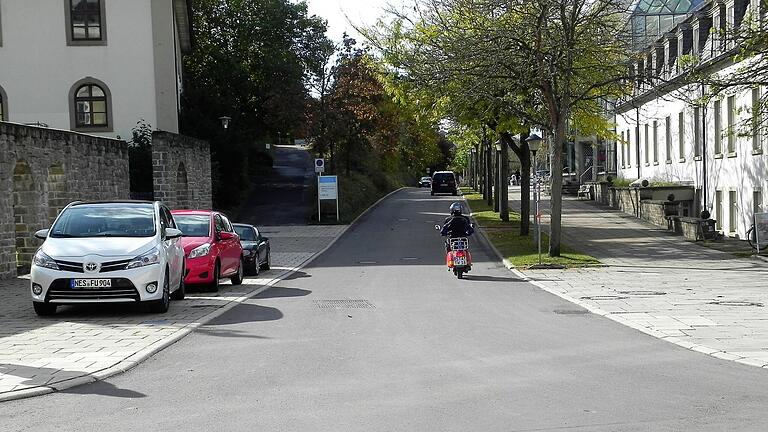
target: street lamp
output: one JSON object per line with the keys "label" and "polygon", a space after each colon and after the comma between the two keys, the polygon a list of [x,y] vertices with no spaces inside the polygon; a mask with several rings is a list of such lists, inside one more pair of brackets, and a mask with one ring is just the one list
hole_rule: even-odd
{"label": "street lamp", "polygon": [[472,186],[473,189],[477,190],[477,169],[476,165],[477,151],[476,147],[473,146],[470,151],[471,152],[470,163],[471,176]]}
{"label": "street lamp", "polygon": [[[539,265],[542,265],[541,252],[541,225],[540,216],[541,218],[540,209],[540,183],[537,179],[534,195],[535,195],[536,211],[534,219],[536,221],[537,229],[537,244]],[[541,137],[534,133],[532,134],[525,140],[533,156],[534,167],[535,169],[536,154],[539,149],[542,139]]]}
{"label": "street lamp", "polygon": [[224,130],[227,130],[229,126],[230,120],[231,122],[231,117],[225,116],[223,116],[219,118],[219,119]]}

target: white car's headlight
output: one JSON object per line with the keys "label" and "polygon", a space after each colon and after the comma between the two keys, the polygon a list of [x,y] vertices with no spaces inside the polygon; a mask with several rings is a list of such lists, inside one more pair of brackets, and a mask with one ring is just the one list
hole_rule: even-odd
{"label": "white car's headlight", "polygon": [[33,264],[37,266],[57,270],[59,270],[59,268],[55,261],[41,250],[38,250],[33,258]]}
{"label": "white car's headlight", "polygon": [[195,258],[205,256],[209,254],[210,252],[211,245],[207,243],[204,244],[199,246],[191,251],[190,252],[188,258],[192,259]]}
{"label": "white car's headlight", "polygon": [[159,263],[160,259],[160,250],[157,246],[148,252],[137,257],[132,260],[126,265],[126,269],[132,269],[155,264]]}

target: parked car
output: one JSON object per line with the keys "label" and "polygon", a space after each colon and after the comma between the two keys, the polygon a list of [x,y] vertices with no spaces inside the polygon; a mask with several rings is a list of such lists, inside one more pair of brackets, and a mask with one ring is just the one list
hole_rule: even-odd
{"label": "parked car", "polygon": [[261,235],[260,231],[253,225],[235,223],[233,226],[240,238],[240,242],[243,250],[243,259],[245,267],[245,273],[249,275],[258,275],[260,270],[268,270],[271,266],[271,251],[269,239]]}
{"label": "parked car", "polygon": [[234,286],[242,283],[244,270],[242,249],[239,238],[228,218],[223,213],[205,210],[173,210],[172,213],[182,234],[182,242],[186,259],[186,274],[185,283],[192,285],[205,285],[212,291],[218,291],[221,278],[229,278]]}
{"label": "parked car", "polygon": [[431,185],[432,180],[431,177],[427,176],[423,177],[419,180],[419,188],[424,187],[430,187]]}
{"label": "parked car", "polygon": [[433,174],[431,185],[431,195],[438,193],[450,193],[455,196],[458,194],[456,175],[451,171],[438,171]]}
{"label": "parked car", "polygon": [[184,254],[180,239],[181,235],[168,208],[159,202],[141,201],[107,201],[101,202],[75,202],[66,206],[53,223],[51,228],[38,231],[34,236],[45,241],[33,257],[30,276],[32,300],[35,312],[40,316],[55,314],[58,305],[66,304],[136,302],[147,303],[153,312],[162,313],[168,311],[170,299],[183,299],[185,295],[184,274]]}

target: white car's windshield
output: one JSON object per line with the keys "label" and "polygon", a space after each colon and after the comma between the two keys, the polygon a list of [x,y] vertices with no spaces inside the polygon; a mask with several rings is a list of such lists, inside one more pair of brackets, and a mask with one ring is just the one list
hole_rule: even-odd
{"label": "white car's windshield", "polygon": [[156,233],[154,211],[153,204],[87,204],[70,207],[64,211],[51,230],[50,237],[57,238],[113,237],[153,237]]}

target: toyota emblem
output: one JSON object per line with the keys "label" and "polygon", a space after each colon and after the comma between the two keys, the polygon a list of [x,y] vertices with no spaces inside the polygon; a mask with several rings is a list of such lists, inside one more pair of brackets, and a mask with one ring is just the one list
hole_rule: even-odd
{"label": "toyota emblem", "polygon": [[98,272],[99,268],[99,264],[93,262],[89,262],[84,264],[83,268],[85,272],[90,273],[94,273]]}

